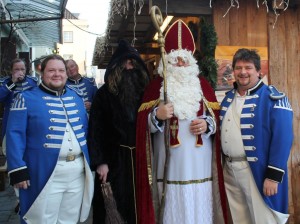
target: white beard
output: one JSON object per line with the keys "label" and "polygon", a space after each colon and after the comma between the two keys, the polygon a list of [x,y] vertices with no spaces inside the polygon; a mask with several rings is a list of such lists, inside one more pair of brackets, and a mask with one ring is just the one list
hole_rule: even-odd
{"label": "white beard", "polygon": [[[179,119],[188,119],[190,120],[195,119],[200,108],[200,102],[202,98],[202,90],[200,85],[200,81],[198,76],[200,72],[197,63],[186,67],[177,67],[167,63],[166,75],[167,83],[167,90],[168,102],[172,103],[174,107],[174,115]],[[164,93],[163,84],[160,91],[160,99],[164,100],[163,99]]]}

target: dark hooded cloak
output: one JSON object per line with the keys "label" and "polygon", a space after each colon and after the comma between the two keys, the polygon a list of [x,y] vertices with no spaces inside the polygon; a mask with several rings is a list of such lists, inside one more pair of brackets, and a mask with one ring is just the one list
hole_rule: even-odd
{"label": "dark hooded cloak", "polygon": [[[144,90],[149,81],[149,75],[146,67],[138,52],[125,41],[122,40],[112,57],[105,74],[105,83],[97,92],[92,104],[90,114],[88,143],[92,169],[96,170],[99,165],[104,164],[108,164],[109,171],[106,182],[110,182],[117,206],[119,212],[126,223],[131,224],[136,223],[135,186],[135,155],[136,123],[137,112],[141,102]],[[98,174],[96,172],[95,181],[95,190],[93,202],[93,223],[98,224],[105,222],[105,211],[103,198],[101,192],[101,185]],[[121,67],[127,59],[133,59],[135,65],[133,70],[127,71]],[[120,75],[115,83],[111,82],[111,76],[117,74],[116,71],[120,71]],[[131,99],[127,99],[132,105],[121,97],[126,96],[131,93]],[[115,89],[111,86],[115,85]]]}

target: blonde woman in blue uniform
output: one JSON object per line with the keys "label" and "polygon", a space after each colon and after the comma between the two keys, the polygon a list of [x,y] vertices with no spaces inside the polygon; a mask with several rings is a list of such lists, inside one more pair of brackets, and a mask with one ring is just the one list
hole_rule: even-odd
{"label": "blonde woman in blue uniform", "polygon": [[[26,75],[26,69],[25,62],[21,59],[17,58],[12,61],[10,66],[11,74],[11,75],[0,79],[0,102],[3,103],[4,107],[4,113],[2,127],[2,138],[4,142],[4,140],[7,122],[9,111],[9,109],[11,106],[14,96],[17,92],[21,92],[26,90],[32,87],[37,86],[37,78],[30,76]],[[4,143],[3,147],[6,144]]]}
{"label": "blonde woman in blue uniform", "polygon": [[[0,101],[4,107],[4,112],[2,124],[2,137],[1,135],[2,143],[2,153],[6,155],[6,139],[5,135],[8,117],[10,108],[14,97],[18,92],[22,92],[30,88],[37,86],[38,78],[26,75],[26,67],[25,62],[21,59],[17,58],[11,61],[10,69],[11,75],[0,79]],[[19,212],[19,200],[17,199],[17,204],[15,208],[15,212]],[[15,189],[17,198],[18,197],[19,194],[17,189]]]}

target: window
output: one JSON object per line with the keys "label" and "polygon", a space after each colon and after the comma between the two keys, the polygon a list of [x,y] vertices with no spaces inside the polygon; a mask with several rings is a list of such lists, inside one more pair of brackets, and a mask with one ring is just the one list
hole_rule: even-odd
{"label": "window", "polygon": [[63,54],[63,56],[64,60],[73,59],[73,55],[71,54]]}
{"label": "window", "polygon": [[71,31],[64,31],[64,36],[63,34],[64,42],[65,43],[72,43],[73,41],[73,32]]}

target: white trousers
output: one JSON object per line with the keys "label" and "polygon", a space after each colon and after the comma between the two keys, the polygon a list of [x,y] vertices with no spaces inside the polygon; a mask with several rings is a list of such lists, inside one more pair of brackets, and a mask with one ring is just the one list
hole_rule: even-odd
{"label": "white trousers", "polygon": [[271,209],[266,205],[261,196],[258,190],[252,174],[251,169],[247,161],[240,162],[226,162],[224,169],[224,178],[227,196],[232,217],[234,224],[285,224],[289,216],[290,215],[277,212]]}
{"label": "white trousers", "polygon": [[47,195],[48,201],[46,210],[45,215],[45,220],[44,224],[75,224],[78,222],[83,198],[85,176],[84,171],[84,164],[83,157],[82,157],[70,162],[58,161],[57,165],[51,185],[50,189]]}

